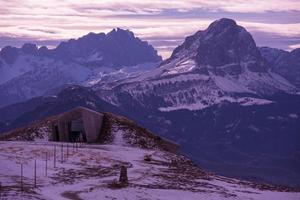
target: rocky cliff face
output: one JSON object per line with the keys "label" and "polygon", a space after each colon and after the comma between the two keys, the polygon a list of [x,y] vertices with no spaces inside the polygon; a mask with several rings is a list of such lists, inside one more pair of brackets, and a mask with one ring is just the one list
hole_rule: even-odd
{"label": "rocky cliff face", "polygon": [[183,44],[174,50],[171,59],[183,57],[186,57],[187,52],[191,53],[190,58],[195,60],[198,66],[204,68],[208,66],[212,68],[212,70],[218,74],[226,74],[226,71],[221,70],[222,66],[229,65],[227,73],[234,75],[239,75],[242,71],[243,65],[246,65],[247,69],[254,72],[266,72],[267,68],[266,64],[262,58],[258,49],[250,33],[247,32],[246,29],[236,24],[234,20],[224,18],[213,22],[205,31],[199,31],[192,36],[188,37]]}
{"label": "rocky cliff face", "polygon": [[107,34],[101,33],[100,34],[90,33],[76,40],[72,39],[67,42],[63,42],[51,53],[54,57],[65,60],[73,60],[84,63],[88,65],[97,67],[102,66],[110,66],[118,68],[122,66],[133,66],[142,63],[153,62],[157,62],[161,61],[161,57],[157,55],[157,53],[155,49],[145,41],[142,41],[138,38],[134,36],[133,32],[118,28],[113,30]]}

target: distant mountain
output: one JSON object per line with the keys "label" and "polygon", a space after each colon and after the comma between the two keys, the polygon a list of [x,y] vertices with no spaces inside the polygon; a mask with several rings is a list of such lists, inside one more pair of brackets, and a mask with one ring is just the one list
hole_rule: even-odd
{"label": "distant mountain", "polygon": [[[24,44],[21,48],[17,48],[8,46],[3,48],[0,52],[0,107],[11,103],[18,102],[37,96],[43,95],[48,91],[66,84],[90,84],[94,82],[101,82],[102,78],[112,73],[114,74],[125,67],[129,68],[134,67],[142,71],[144,65],[155,67],[156,63],[160,62],[161,58],[153,47],[146,42],[134,36],[132,32],[118,28],[113,30],[107,34],[101,33],[99,34],[91,33],[76,40],[72,39],[66,42],[62,42],[57,48],[49,50],[45,47],[38,48],[33,44]],[[115,82],[118,77],[113,75]],[[131,70],[122,70],[129,73]]]}
{"label": "distant mountain", "polygon": [[266,47],[261,47],[260,50],[263,57],[269,62],[271,67],[271,71],[280,75],[286,79],[299,88],[300,88],[300,48],[292,50],[291,52],[283,51],[283,50]]}
{"label": "distant mountain", "polygon": [[107,92],[102,92],[103,98],[121,107],[123,103],[122,96],[128,96],[127,100],[131,101],[136,99],[142,106],[150,107],[164,111],[168,111],[182,109],[197,110],[201,109],[224,102],[235,102],[245,106],[256,104],[268,104],[273,102],[267,98],[278,93],[287,93],[294,94],[300,91],[295,86],[281,76],[271,71],[269,63],[264,59],[250,34],[242,27],[236,24],[236,22],[230,19],[221,19],[214,22],[204,31],[199,31],[193,35],[186,38],[183,44],[175,49],[171,57],[163,62],[160,67],[142,75],[128,83],[120,85]]}
{"label": "distant mountain", "polygon": [[96,66],[94,67],[104,66],[108,67],[110,66],[118,68],[122,66],[134,66],[142,63],[153,62],[157,62],[161,61],[161,57],[157,55],[157,53],[155,49],[145,41],[142,41],[134,36],[133,32],[132,32],[118,28],[113,30],[107,34],[101,33],[100,34],[90,33],[76,40],[72,39],[67,42],[62,42],[53,52],[52,56],[64,60],[74,60],[80,63],[83,63],[91,67]]}

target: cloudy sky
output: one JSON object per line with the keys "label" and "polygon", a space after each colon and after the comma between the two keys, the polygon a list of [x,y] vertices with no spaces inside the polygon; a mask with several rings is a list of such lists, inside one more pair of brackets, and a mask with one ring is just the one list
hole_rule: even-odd
{"label": "cloudy sky", "polygon": [[167,57],[173,49],[175,47],[182,42],[184,38],[198,30],[204,29],[214,20],[224,17],[235,19],[241,25],[245,27],[251,32],[259,46],[269,46],[289,50],[300,47],[300,0],[180,0],[0,0],[0,48],[7,45],[16,46],[20,46],[25,42],[33,42],[39,45],[46,45],[51,48],[55,47],[60,41],[72,38],[77,38],[90,32],[107,32],[114,28],[118,27],[131,30],[139,37],[148,41],[155,46],[161,55]]}

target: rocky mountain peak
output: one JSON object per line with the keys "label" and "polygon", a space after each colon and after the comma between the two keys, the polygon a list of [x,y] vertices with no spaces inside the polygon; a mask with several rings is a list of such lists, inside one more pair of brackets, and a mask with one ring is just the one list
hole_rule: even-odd
{"label": "rocky mountain peak", "polygon": [[228,30],[233,30],[233,29],[238,31],[243,27],[238,26],[236,22],[234,20],[226,18],[222,18],[222,19],[217,20],[210,24],[206,31],[207,32],[211,34],[213,33],[214,34],[221,33]]}
{"label": "rocky mountain peak", "polygon": [[206,30],[198,32],[191,36],[187,37],[183,44],[175,49],[170,59],[183,57],[185,59],[189,57],[197,63],[199,68],[209,66],[215,69],[227,65],[231,65],[234,69],[234,74],[238,74],[241,73],[243,67],[247,67],[248,70],[255,72],[266,72],[268,67],[261,55],[259,49],[258,49],[254,40],[251,35],[246,29],[239,25],[232,19],[223,18],[213,22]]}
{"label": "rocky mountain peak", "polygon": [[117,28],[113,29],[111,32],[110,31],[107,35],[111,37],[129,37],[134,38],[134,33],[130,31],[127,28],[127,30],[119,28]]}
{"label": "rocky mountain peak", "polygon": [[298,60],[300,59],[300,48],[299,48],[292,50],[291,53],[293,56],[297,56]]}
{"label": "rocky mountain peak", "polygon": [[6,63],[10,65],[14,63],[17,58],[19,53],[19,49],[15,47],[7,46],[3,48],[2,48],[0,52],[0,56]]}
{"label": "rocky mountain peak", "polygon": [[31,43],[26,43],[21,47],[21,51],[26,54],[35,55],[37,53],[38,49],[36,45]]}
{"label": "rocky mountain peak", "polygon": [[107,34],[101,33],[90,33],[80,38],[67,41],[60,44],[55,51],[56,56],[60,58],[74,59],[74,58],[82,62],[86,62],[90,65],[95,66],[113,66],[117,67],[124,66],[130,66],[135,65],[146,62],[157,62],[161,60],[161,57],[157,55],[157,53],[153,47],[146,42],[141,40],[133,35],[135,34],[128,30],[118,28],[113,30]]}

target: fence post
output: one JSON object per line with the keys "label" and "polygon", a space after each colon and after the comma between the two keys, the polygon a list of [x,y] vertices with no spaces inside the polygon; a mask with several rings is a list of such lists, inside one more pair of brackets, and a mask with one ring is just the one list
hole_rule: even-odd
{"label": "fence post", "polygon": [[66,160],[68,160],[69,152],[69,146],[67,142],[67,155]]}
{"label": "fence post", "polygon": [[23,191],[23,164],[21,164],[21,176],[20,180],[21,184],[21,191]]}
{"label": "fence post", "polygon": [[56,168],[56,145],[54,145],[54,168]]}
{"label": "fence post", "polygon": [[37,166],[36,165],[36,160],[35,158],[34,172],[34,188],[38,187],[37,186],[37,181],[36,177],[37,173],[36,175],[36,170]]}
{"label": "fence post", "polygon": [[63,143],[61,146],[61,163],[63,163]]}
{"label": "fence post", "polygon": [[46,151],[46,160],[45,173],[46,178],[47,176],[47,171],[48,165],[47,167],[48,159],[48,153]]}

